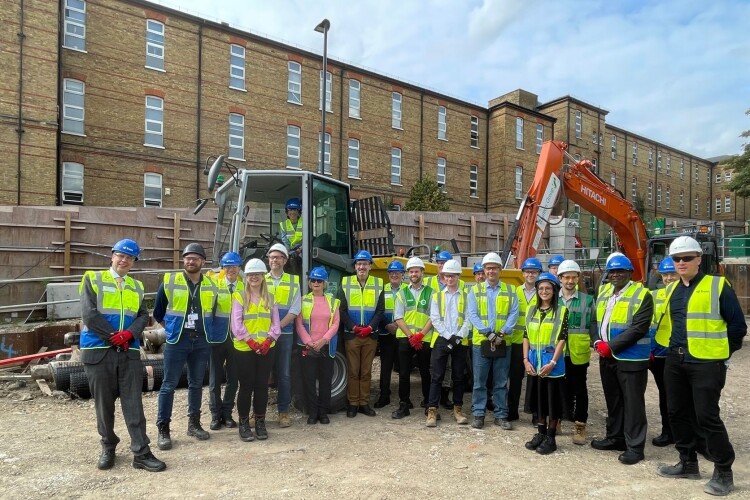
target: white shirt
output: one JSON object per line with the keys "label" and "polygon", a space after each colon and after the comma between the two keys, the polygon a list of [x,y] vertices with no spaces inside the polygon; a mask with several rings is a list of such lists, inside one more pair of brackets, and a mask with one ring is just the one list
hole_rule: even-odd
{"label": "white shirt", "polygon": [[445,289],[445,318],[441,319],[440,312],[437,300],[437,294],[433,295],[430,308],[430,317],[434,330],[442,337],[448,339],[455,335],[465,339],[468,335],[468,332],[471,325],[466,319],[465,314],[467,303],[464,304],[464,320],[460,330],[458,325],[459,321],[458,305],[461,294],[460,289],[453,292]]}
{"label": "white shirt", "polygon": [[[394,305],[394,313],[393,318],[394,322],[399,319],[403,319],[405,314],[405,304],[400,300],[395,300]],[[414,287],[412,283],[410,284],[404,292],[404,293],[408,292],[411,293],[414,299],[418,299],[420,294],[424,287],[424,283],[420,283],[420,285],[418,288]]]}
{"label": "white shirt", "polygon": [[609,297],[603,317],[600,326],[600,338],[605,341],[609,343],[608,327],[613,310],[616,303],[622,295],[632,284],[632,282],[630,282],[622,288],[619,292],[613,294]]}

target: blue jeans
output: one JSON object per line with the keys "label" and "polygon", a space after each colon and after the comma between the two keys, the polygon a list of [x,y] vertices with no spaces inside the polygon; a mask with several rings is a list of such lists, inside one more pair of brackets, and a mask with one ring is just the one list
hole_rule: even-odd
{"label": "blue jeans", "polygon": [[203,383],[210,355],[211,348],[204,335],[192,337],[183,332],[177,344],[166,344],[164,352],[164,378],[159,393],[158,402],[157,425],[171,421],[175,389],[180,379],[183,367],[187,362],[188,380],[188,416],[200,415]]}
{"label": "blue jeans", "polygon": [[492,365],[493,379],[492,397],[495,407],[494,414],[495,418],[508,418],[508,379],[512,349],[508,348],[505,357],[487,358],[481,356],[481,347],[475,344],[472,348],[472,363],[474,380],[472,398],[472,416],[485,416],[487,401],[487,380],[490,368]]}
{"label": "blue jeans", "polygon": [[276,342],[274,349],[276,358],[275,357],[274,374],[278,393],[277,397],[278,407],[278,413],[288,412],[291,401],[291,379],[290,375],[291,363],[291,356],[293,344],[294,334],[290,333],[282,333]]}

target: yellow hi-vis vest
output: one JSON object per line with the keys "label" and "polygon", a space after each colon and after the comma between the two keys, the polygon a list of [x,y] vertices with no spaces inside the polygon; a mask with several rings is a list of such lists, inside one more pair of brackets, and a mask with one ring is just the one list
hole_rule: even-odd
{"label": "yellow hi-vis vest", "polygon": [[[407,286],[399,290],[397,300],[401,301],[404,306],[404,316],[403,320],[411,331],[422,330],[429,320],[429,314],[432,295],[434,291],[425,285],[420,292],[419,297],[415,298],[412,293],[411,288]],[[421,341],[424,343],[430,343],[434,334],[431,328]],[[396,338],[406,338],[407,334],[399,328],[396,334]]]}
{"label": "yellow hi-vis vest", "polygon": [[[259,343],[264,342],[268,335],[272,322],[272,314],[274,302],[273,295],[270,299],[270,307],[265,307],[260,300],[257,304],[250,301],[245,308],[244,299],[246,294],[235,292],[232,299],[238,301],[243,308],[243,323],[251,339]],[[241,340],[233,339],[234,348],[239,351],[251,351],[246,342],[248,338]],[[271,347],[275,346],[275,341],[272,341]]]}
{"label": "yellow hi-vis vest", "polygon": [[[495,308],[495,322],[491,325],[489,324],[488,311],[487,288],[486,282],[480,284],[474,289],[479,319],[489,328],[494,332],[500,332],[506,321],[509,314],[513,298],[516,296],[515,288],[503,282],[498,283],[499,290],[496,297]],[[486,340],[486,335],[480,333],[477,328],[473,328],[472,341],[473,345],[479,345],[482,341]]]}
{"label": "yellow hi-vis vest", "polygon": [[525,293],[525,288],[523,284],[515,288],[517,298],[519,305],[519,316],[510,339],[512,344],[523,344],[523,337],[526,327],[526,316],[528,311],[531,306],[535,306],[537,302],[537,297],[536,292],[533,294],[531,299],[527,301]]}
{"label": "yellow hi-vis vest", "polygon": [[292,247],[299,245],[302,241],[303,236],[302,229],[302,219],[300,218],[297,223],[296,228],[293,224],[290,219],[287,218],[285,221],[280,222],[280,227],[281,231],[285,234]]}
{"label": "yellow hi-vis vest", "polygon": [[[300,286],[299,277],[285,272],[280,279],[278,286],[274,284],[274,279],[270,272],[266,274],[265,280],[270,293],[273,295],[279,310],[279,316],[281,320],[287,315],[293,303],[295,298],[300,293]],[[293,333],[293,326],[294,322],[290,322],[282,331],[282,334],[289,334]]]}
{"label": "yellow hi-vis vest", "polygon": [[361,287],[356,275],[342,278],[342,287],[344,295],[347,301],[348,309],[350,318],[356,325],[367,326],[373,318],[379,297],[384,288],[383,280],[373,276],[369,275],[364,287]]}
{"label": "yellow hi-vis vest", "polygon": [[[189,299],[189,288],[183,272],[176,273],[165,273],[163,278],[164,290],[168,303],[164,319],[167,343],[174,344],[179,341],[184,325]],[[221,343],[222,334],[213,330],[213,307],[218,295],[218,286],[212,279],[203,274],[200,286],[200,300],[204,330],[207,340],[212,343]]]}
{"label": "yellow hi-vis vest", "polygon": [[[310,320],[314,304],[314,297],[311,291],[302,298],[301,307],[301,314],[304,325],[309,334],[310,331]],[[324,294],[325,298],[329,308],[330,313],[329,324],[328,322],[329,329],[333,324],[336,312],[339,308],[340,304],[340,300],[329,294]],[[335,357],[337,346],[337,339],[338,335],[335,333],[328,343],[330,357]],[[298,345],[304,345],[299,339],[298,340]]]}
{"label": "yellow hi-vis vest", "polygon": [[[214,310],[214,327],[217,333],[217,339],[221,339],[220,342],[224,342],[228,338],[230,330],[230,321],[232,301],[232,295],[229,291],[228,285],[225,278],[221,277],[216,279],[218,291],[216,303]],[[244,291],[244,286],[243,281],[238,278],[234,285],[234,293]],[[222,336],[221,332],[226,332]]]}
{"label": "yellow hi-vis vest", "polygon": [[385,284],[384,291],[384,309],[385,323],[388,324],[393,322],[393,316],[395,308],[395,303],[397,295],[400,289],[404,288],[406,285],[402,283],[398,288],[394,290],[390,282]]}
{"label": "yellow hi-vis vest", "polygon": [[[628,288],[618,299],[614,306],[608,325],[608,337],[610,341],[615,338],[632,324],[632,319],[639,309],[649,291],[640,283],[631,282]],[[646,334],[643,338],[639,339],[635,344],[628,347],[619,353],[612,355],[618,360],[633,361],[648,360],[650,355],[651,338],[650,334]],[[600,326],[605,313],[608,301],[614,291],[614,287],[610,286],[604,290],[597,300],[597,321]]]}
{"label": "yellow hi-vis vest", "polygon": [[[467,302],[467,294],[459,288],[458,294],[459,293],[457,309],[458,309],[458,330],[460,330],[466,320],[465,315],[465,306]],[[441,320],[445,321],[445,311],[447,299],[446,300],[447,288],[444,288],[442,291],[435,293],[434,300],[436,300]],[[430,346],[433,348],[437,340],[440,335],[433,328],[433,332]],[[462,338],[462,345],[469,346],[468,337]]]}
{"label": "yellow hi-vis vest", "polygon": [[590,331],[593,309],[593,297],[585,293],[578,291],[577,296],[572,299],[568,308],[568,339],[566,345],[566,354],[570,356],[571,362],[575,365],[582,365],[589,363],[591,355],[591,344]]}
{"label": "yellow hi-vis vest", "polygon": [[654,306],[654,313],[652,319],[651,332],[654,336],[652,342],[652,351],[656,357],[666,357],[667,350],[672,327],[671,320],[668,315],[664,315],[665,309],[667,305],[667,288],[661,288],[656,290],[652,291]]}
{"label": "yellow hi-vis vest", "polygon": [[[562,330],[562,323],[566,310],[566,306],[560,305],[554,315],[546,314],[542,321],[541,314],[536,305],[532,305],[527,312],[526,323],[527,337],[530,345],[529,360],[537,373],[552,359],[558,342],[558,338]],[[558,378],[565,375],[565,366],[564,359],[560,359],[547,376],[551,378]]]}

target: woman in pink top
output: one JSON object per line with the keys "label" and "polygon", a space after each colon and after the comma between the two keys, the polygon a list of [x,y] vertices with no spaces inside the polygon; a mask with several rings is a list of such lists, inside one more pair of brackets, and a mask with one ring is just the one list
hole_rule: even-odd
{"label": "woman in pink top", "polygon": [[[327,271],[322,267],[316,267],[309,272],[309,284],[311,292],[303,297],[301,313],[296,319],[296,327],[300,344],[304,346],[302,353],[302,369],[306,403],[308,410],[308,424],[315,424],[319,420],[321,424],[330,424],[328,413],[330,409],[331,389],[337,333],[339,326],[339,300],[325,293],[328,277]],[[316,381],[318,389],[316,393]]]}
{"label": "woman in pink top", "polygon": [[[238,374],[239,386],[237,401],[237,407],[239,418],[239,434],[242,441],[252,441],[256,437],[261,441],[268,438],[265,422],[265,416],[268,400],[268,379],[273,363],[273,347],[280,334],[279,313],[273,297],[269,292],[265,281],[266,265],[258,259],[250,259],[245,266],[245,292],[235,292],[233,296],[231,315],[231,329],[233,336],[234,351],[233,355]],[[251,429],[249,417],[251,400],[255,417],[255,437]]]}

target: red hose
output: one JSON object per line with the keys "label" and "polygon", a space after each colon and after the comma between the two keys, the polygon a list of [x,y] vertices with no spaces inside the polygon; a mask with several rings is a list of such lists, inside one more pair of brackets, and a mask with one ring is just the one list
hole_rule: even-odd
{"label": "red hose", "polygon": [[37,359],[52,357],[56,356],[58,354],[67,353],[71,353],[71,348],[67,348],[63,349],[50,351],[28,355],[11,358],[4,359],[0,360],[0,366],[24,363],[32,360]]}

